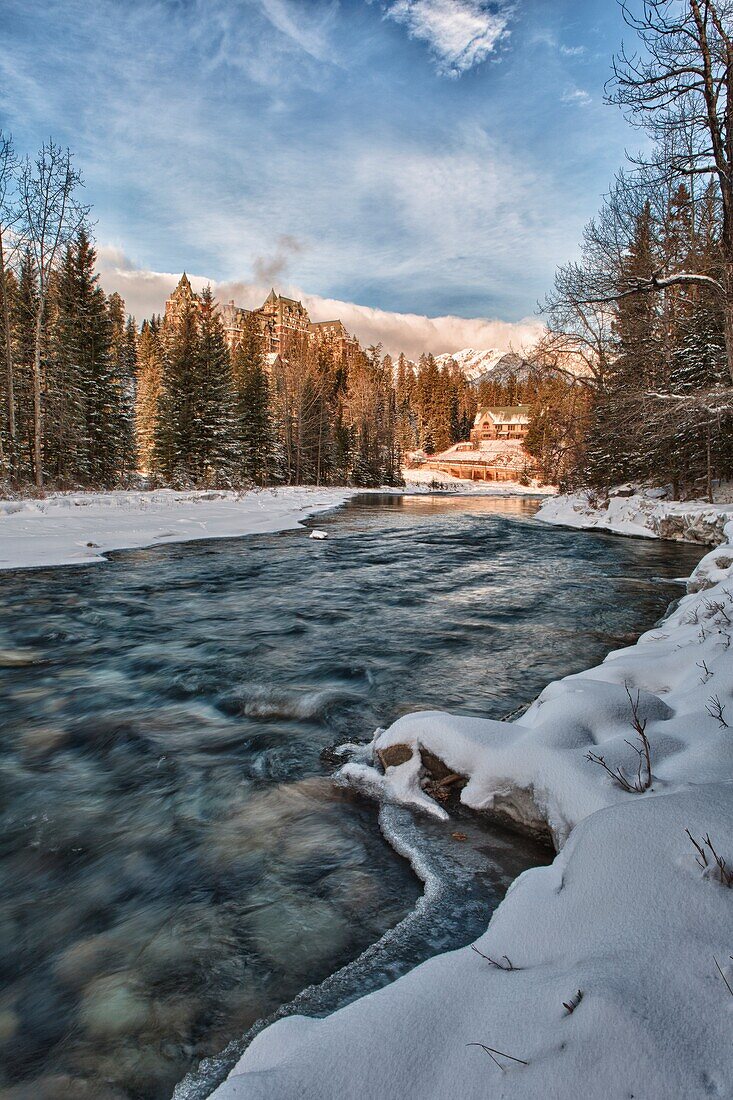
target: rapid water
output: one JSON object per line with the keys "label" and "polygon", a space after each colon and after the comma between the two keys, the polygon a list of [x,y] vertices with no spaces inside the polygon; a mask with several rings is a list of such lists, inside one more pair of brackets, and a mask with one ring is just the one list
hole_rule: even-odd
{"label": "rapid water", "polygon": [[466,821],[416,823],[409,811],[386,808],[381,827],[427,882],[426,893],[411,866],[386,843],[374,806],[333,784],[329,746],[368,736],[406,711],[430,706],[499,718],[533,697],[548,680],[589,665],[651,625],[683,590],[672,579],[689,574],[700,553],[688,547],[551,529],[533,520],[534,502],[519,499],[370,497],[318,521],[330,539],[309,540],[306,531],[127,552],[100,566],[0,574],[0,1092],[1,1100],[163,1100],[200,1060],[230,1049],[191,1075],[176,1095],[202,1097],[236,1059],[248,1028],[293,999],[298,1011],[325,1012],[402,972],[433,952],[469,942],[481,932],[512,877],[548,854],[520,838]]}

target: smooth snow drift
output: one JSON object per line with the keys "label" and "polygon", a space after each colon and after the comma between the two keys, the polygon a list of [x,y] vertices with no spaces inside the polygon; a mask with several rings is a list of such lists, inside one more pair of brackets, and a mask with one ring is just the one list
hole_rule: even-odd
{"label": "smooth snow drift", "polygon": [[[724,545],[707,555],[693,575],[689,593],[662,624],[591,670],[551,684],[519,720],[507,723],[429,712],[409,714],[374,737],[372,764],[346,764],[341,775],[386,799],[412,803],[440,817],[444,812],[421,787],[421,750],[432,753],[467,780],[460,799],[475,810],[498,810],[526,828],[548,827],[560,851],[552,866],[527,871],[515,881],[477,945],[484,957],[469,948],[434,958],[397,981],[324,1019],[285,1018],[259,1034],[216,1095],[217,1100],[481,1100],[494,1096],[514,1100],[586,1100],[727,1097],[733,1096],[733,995],[733,893],[727,873],[733,858],[733,523],[726,524]],[[639,728],[649,740],[652,788],[629,794],[588,753],[603,757],[611,770],[621,768],[632,782],[642,773]],[[403,761],[381,773],[376,754],[398,744]]]}
{"label": "smooth snow drift", "polygon": [[88,564],[101,561],[109,551],[177,542],[275,532],[296,527],[304,518],[342,505],[355,491],[346,489],[287,488],[239,493],[232,491],[181,491],[169,490],[58,494],[37,500],[0,501],[0,570],[39,566]]}

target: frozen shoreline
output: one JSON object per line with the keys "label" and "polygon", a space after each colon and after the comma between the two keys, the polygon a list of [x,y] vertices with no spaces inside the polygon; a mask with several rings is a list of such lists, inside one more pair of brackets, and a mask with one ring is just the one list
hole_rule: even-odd
{"label": "frozen shoreline", "polygon": [[403,495],[443,492],[498,496],[542,496],[544,492],[511,483],[496,486],[442,479],[440,489],[408,473],[409,482],[404,489],[365,490],[354,488],[286,487],[239,492],[222,490],[202,491],[151,490],[49,494],[46,498],[0,499],[0,570],[88,564],[105,562],[105,555],[113,551],[189,541],[271,533],[297,528],[305,519],[340,506],[359,493],[386,492]]}
{"label": "frozen shoreline", "polygon": [[594,497],[589,491],[557,496],[544,501],[536,517],[546,523],[588,530],[603,530],[622,535],[676,540],[709,545],[719,545],[724,539],[724,526],[733,519],[733,504],[669,500],[653,490],[614,495],[604,498]]}
{"label": "frozen shoreline", "polygon": [[[528,871],[516,880],[476,946],[499,965],[467,949],[436,957],[392,984],[321,1020],[292,1016],[260,1033],[215,1096],[219,1100],[342,1100],[346,1098],[426,1100],[472,1099],[494,1094],[526,1100],[580,1096],[593,1100],[630,1096],[688,1098],[733,1095],[733,1066],[728,1055],[733,1002],[722,975],[733,986],[733,889],[727,888],[703,839],[706,835],[730,868],[733,857],[733,718],[733,521],[724,530],[725,544],[703,557],[689,582],[689,593],[662,623],[629,648],[613,652],[600,666],[549,685],[525,714],[511,724],[424,711],[407,715],[373,739],[371,762],[346,765],[342,776],[379,798],[409,803],[441,817],[445,812],[423,788],[425,752],[460,778],[462,802],[480,812],[498,812],[528,830],[549,829],[560,852],[552,866]],[[652,784],[644,793],[626,792],[586,756],[591,751],[636,779],[634,713],[650,742]],[[701,869],[686,829],[702,844],[710,865]],[[500,1052],[501,1072],[476,1042]]]}

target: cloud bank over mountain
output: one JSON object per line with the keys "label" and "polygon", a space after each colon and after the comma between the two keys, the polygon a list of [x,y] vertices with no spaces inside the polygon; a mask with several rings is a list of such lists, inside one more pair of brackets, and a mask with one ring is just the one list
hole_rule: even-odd
{"label": "cloud bank over mountain", "polygon": [[[314,320],[341,319],[348,330],[358,337],[364,347],[381,342],[386,351],[394,355],[402,351],[413,359],[423,352],[438,354],[456,352],[467,347],[526,351],[536,342],[542,331],[541,321],[532,317],[513,322],[482,318],[465,318],[452,315],[432,317],[415,313],[399,313],[307,293],[297,286],[282,283],[276,289],[303,302]],[[101,246],[98,251],[98,269],[106,292],[118,291],[125,300],[127,308],[139,320],[163,311],[165,301],[178,282],[181,274],[145,270],[135,265],[122,250],[111,246]],[[192,286],[199,291],[209,282],[220,302],[232,299],[238,304],[251,308],[261,305],[270,289],[266,283],[246,282],[218,282],[188,272]]]}

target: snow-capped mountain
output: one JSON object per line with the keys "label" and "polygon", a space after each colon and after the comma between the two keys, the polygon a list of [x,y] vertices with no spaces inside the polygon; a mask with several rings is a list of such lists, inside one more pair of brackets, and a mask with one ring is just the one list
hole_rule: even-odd
{"label": "snow-capped mountain", "polygon": [[522,377],[528,375],[531,368],[527,362],[515,353],[491,349],[477,350],[470,347],[454,353],[436,356],[436,362],[441,368],[454,362],[470,383],[477,385],[489,376],[495,381],[506,381],[510,375]]}

